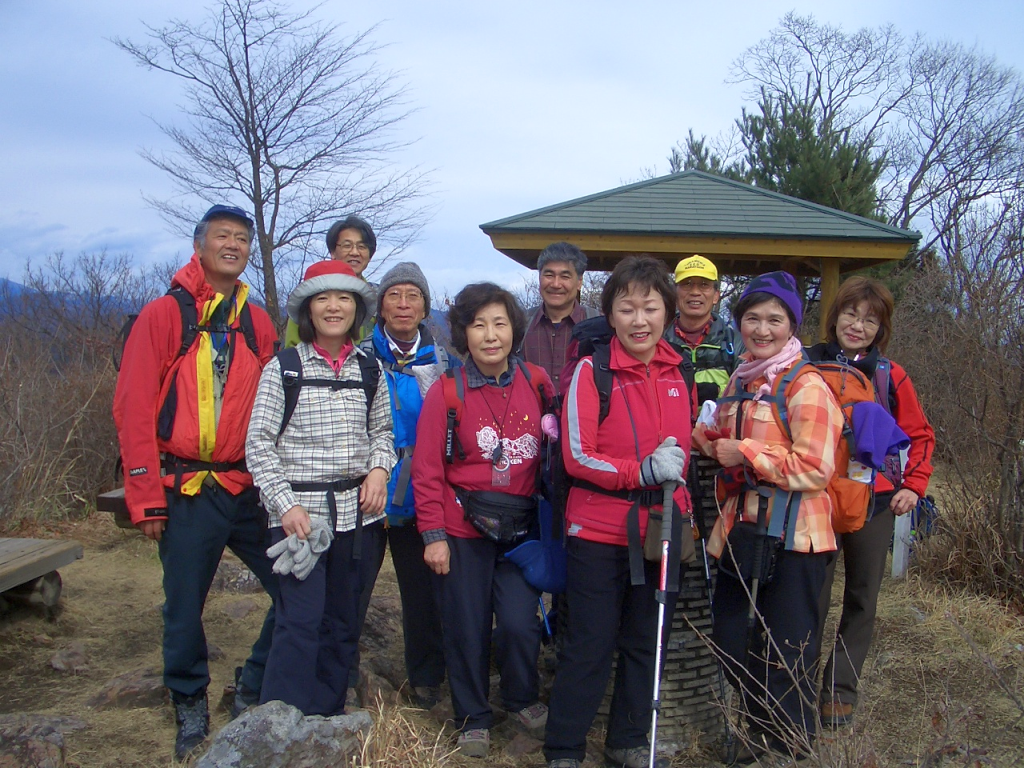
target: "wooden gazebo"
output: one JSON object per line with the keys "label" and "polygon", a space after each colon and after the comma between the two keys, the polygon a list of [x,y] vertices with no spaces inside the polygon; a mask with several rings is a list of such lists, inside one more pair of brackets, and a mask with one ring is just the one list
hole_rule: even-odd
{"label": "wooden gazebo", "polygon": [[841,273],[904,258],[921,236],[917,233],[707,173],[692,170],[639,182],[480,225],[495,248],[524,266],[535,269],[538,253],[551,242],[565,240],[576,244],[587,254],[591,270],[611,270],[624,255],[644,252],[664,260],[670,269],[683,257],[698,253],[711,259],[723,275],[752,275],[781,268],[800,276],[821,277],[821,314],[827,312],[838,288]]}

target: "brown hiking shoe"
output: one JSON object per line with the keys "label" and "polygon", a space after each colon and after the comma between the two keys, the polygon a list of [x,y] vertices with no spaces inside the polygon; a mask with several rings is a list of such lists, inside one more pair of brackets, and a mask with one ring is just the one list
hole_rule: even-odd
{"label": "brown hiking shoe", "polygon": [[823,725],[834,728],[848,725],[852,723],[854,712],[854,705],[835,699],[822,703],[820,710],[820,718]]}

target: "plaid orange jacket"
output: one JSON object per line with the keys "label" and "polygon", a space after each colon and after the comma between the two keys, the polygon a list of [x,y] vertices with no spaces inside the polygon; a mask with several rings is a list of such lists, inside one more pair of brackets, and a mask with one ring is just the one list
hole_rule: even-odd
{"label": "plaid orange jacket", "polygon": [[[835,450],[841,435],[843,422],[840,407],[825,382],[817,374],[803,374],[790,385],[787,402],[793,439],[789,439],[777,423],[770,404],[760,401],[743,401],[742,435],[737,435],[736,416],[740,403],[735,401],[722,404],[716,412],[716,429],[740,440],[740,450],[756,478],[761,481],[774,484],[785,490],[803,492],[796,522],[793,552],[833,552],[837,547],[831,524],[832,505],[825,489],[835,470]],[[724,548],[724,542],[736,519],[738,495],[727,500],[708,542],[708,553],[719,558]],[[712,444],[705,434],[705,427],[699,423],[693,433],[693,448],[712,457]],[[753,522],[757,519],[758,494],[746,493],[742,519]],[[764,382],[764,378],[745,384],[746,391],[753,392]],[[734,374],[723,394],[732,394],[738,384]]]}

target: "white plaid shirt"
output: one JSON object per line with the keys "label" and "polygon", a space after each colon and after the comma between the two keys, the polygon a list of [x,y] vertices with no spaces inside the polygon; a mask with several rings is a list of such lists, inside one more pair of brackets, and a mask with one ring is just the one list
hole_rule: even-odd
{"label": "white plaid shirt", "polygon": [[[308,386],[301,388],[295,410],[283,434],[278,438],[285,402],[280,362],[275,358],[262,371],[246,439],[246,461],[269,516],[270,527],[281,527],[281,516],[295,505],[302,505],[310,515],[329,519],[330,515],[325,492],[295,492],[289,483],[328,482],[359,477],[378,467],[390,474],[397,461],[393,446],[392,421],[386,381],[381,377],[370,413],[368,429],[364,391],[359,388],[335,390],[326,387]],[[361,382],[358,357],[367,354],[357,347],[347,357],[337,378],[328,362],[307,343],[297,345],[304,379],[342,379]],[[359,487],[335,495],[338,513],[336,531],[343,532],[355,529]],[[364,525],[383,518],[382,514],[363,519]]]}

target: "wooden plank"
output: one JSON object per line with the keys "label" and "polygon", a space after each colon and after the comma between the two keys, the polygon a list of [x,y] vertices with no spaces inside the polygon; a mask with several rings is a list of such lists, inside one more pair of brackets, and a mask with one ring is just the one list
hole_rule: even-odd
{"label": "wooden plank", "polygon": [[765,257],[769,258],[790,257],[893,260],[905,257],[910,247],[906,242],[880,241],[858,241],[851,239],[800,239],[702,235],[698,236],[651,234],[611,234],[558,230],[547,232],[493,232],[488,234],[494,248],[505,253],[518,250],[539,251],[555,240],[568,240],[589,254],[610,251],[628,253],[699,253],[714,259],[714,255],[728,255],[734,257]]}
{"label": "wooden plank", "polygon": [[69,564],[83,557],[82,545],[73,540],[0,539],[0,593]]}
{"label": "wooden plank", "polygon": [[134,529],[125,499],[125,490],[123,487],[101,494],[97,496],[97,510],[112,513],[114,517],[115,524],[119,527],[125,529]]}

